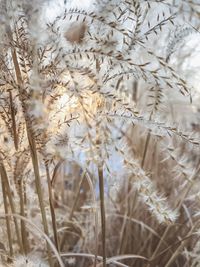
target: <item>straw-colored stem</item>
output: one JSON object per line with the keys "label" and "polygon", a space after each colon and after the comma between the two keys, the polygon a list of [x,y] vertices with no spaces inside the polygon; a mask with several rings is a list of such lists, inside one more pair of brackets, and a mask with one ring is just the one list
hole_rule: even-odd
{"label": "straw-colored stem", "polygon": [[102,241],[103,261],[103,267],[106,267],[106,225],[105,208],[104,191],[104,181],[103,170],[102,166],[98,166],[98,172],[99,184],[100,200],[101,218],[102,237]]}
{"label": "straw-colored stem", "polygon": [[[39,170],[39,167],[37,153],[36,145],[34,135],[31,128],[30,122],[28,117],[27,108],[24,99],[25,92],[23,88],[23,82],[21,73],[20,68],[18,62],[17,55],[15,50],[13,50],[12,53],[12,57],[14,65],[18,84],[19,84],[18,88],[19,92],[19,96],[22,106],[25,118],[27,135],[29,144],[32,162],[33,167],[34,171],[36,188],[37,193],[41,212],[43,225],[45,234],[49,236],[48,226],[46,216],[45,208],[44,204],[43,197],[41,182]],[[48,243],[47,245],[48,257],[50,266],[53,266],[53,263],[50,249]]]}
{"label": "straw-colored stem", "polygon": [[145,142],[144,150],[142,160],[141,167],[144,168],[145,164],[145,162],[147,154],[149,144],[151,135],[150,132],[148,132]]}
{"label": "straw-colored stem", "polygon": [[50,208],[52,222],[54,237],[55,245],[59,253],[60,249],[59,240],[57,232],[57,228],[56,217],[54,209],[53,199],[52,188],[50,175],[49,170],[48,163],[45,163],[46,172],[48,185],[49,198]]}
{"label": "straw-colored stem", "polygon": [[[11,230],[10,221],[8,217],[6,217],[6,227],[8,238],[9,252],[9,256],[12,257],[13,255],[12,237]],[[3,198],[4,206],[5,214],[8,214],[8,205],[6,191],[5,186],[5,182],[1,177],[1,182],[2,188]]]}
{"label": "straw-colored stem", "polygon": [[10,107],[11,116],[12,120],[12,128],[14,141],[15,149],[18,150],[18,137],[16,124],[15,113],[13,101],[12,93],[13,92],[9,91]]}
{"label": "straw-colored stem", "polygon": [[[82,184],[85,176],[85,171],[82,175],[78,185],[78,187],[75,194],[75,199],[70,212],[69,217],[69,221],[72,221],[74,213],[79,197]],[[61,242],[61,249],[62,251],[65,243],[66,238],[66,234],[64,234]]]}
{"label": "straw-colored stem", "polygon": [[[2,159],[1,158],[0,166],[0,170],[1,178],[5,186],[5,188],[8,198],[11,210],[11,211],[14,215],[16,213],[14,204],[9,182],[5,167],[4,166]],[[23,248],[21,239],[20,234],[20,232],[17,220],[18,219],[14,218],[14,222],[16,233],[18,244],[19,244],[20,252],[23,252]]]}
{"label": "straw-colored stem", "polygon": [[[23,220],[21,220],[21,232],[22,240],[23,250],[25,254],[27,254],[29,250],[29,246],[28,241],[26,228],[25,224]],[[23,179],[21,179],[19,184],[19,188],[20,204],[20,215],[24,217],[25,217],[25,208],[24,204],[23,183]]]}

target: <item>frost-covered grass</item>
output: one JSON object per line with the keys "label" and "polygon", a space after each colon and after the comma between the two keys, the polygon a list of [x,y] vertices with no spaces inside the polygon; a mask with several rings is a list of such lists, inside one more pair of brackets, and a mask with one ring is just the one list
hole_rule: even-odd
{"label": "frost-covered grass", "polygon": [[82,1],[50,1],[0,0],[0,181],[0,266],[14,267],[101,266],[168,267],[178,266],[185,267],[195,267],[200,265],[199,254],[199,210],[200,206],[199,181],[200,168],[199,163],[200,132],[199,109],[199,47],[200,5],[197,1],[106,0]]}

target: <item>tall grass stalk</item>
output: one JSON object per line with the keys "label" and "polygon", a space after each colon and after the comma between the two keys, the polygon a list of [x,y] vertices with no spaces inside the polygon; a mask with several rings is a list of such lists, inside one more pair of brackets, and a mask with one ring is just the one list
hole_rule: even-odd
{"label": "tall grass stalk", "polygon": [[103,170],[103,166],[98,166],[98,170],[99,186],[100,198],[100,202],[101,220],[102,238],[102,242],[103,260],[103,267],[106,267],[106,214],[105,207],[104,190],[104,181]]}
{"label": "tall grass stalk", "polygon": [[[9,251],[9,257],[12,258],[13,254],[13,247],[11,227],[11,222],[9,218],[10,217],[6,217],[6,228],[8,237]],[[4,204],[4,208],[5,214],[8,214],[9,210],[9,208],[8,204],[6,191],[5,184],[4,179],[3,181],[2,172],[1,175],[1,181],[3,197]]]}
{"label": "tall grass stalk", "polygon": [[[18,62],[17,55],[15,50],[13,50],[12,53],[12,57],[15,69],[17,80],[18,81],[19,97],[20,98],[24,113],[26,124],[26,128],[27,134],[30,150],[33,167],[35,176],[35,183],[39,202],[41,213],[43,224],[44,230],[46,235],[49,236],[48,226],[46,216],[45,207],[43,197],[41,182],[39,170],[39,166],[38,162],[36,146],[34,137],[28,115],[27,110],[26,103],[25,105],[23,97],[24,98],[23,93],[24,95],[23,81],[20,69]],[[53,263],[51,254],[49,246],[49,244],[47,244],[48,257],[50,266],[52,267]]]}
{"label": "tall grass stalk", "polygon": [[55,215],[54,204],[54,203],[52,191],[52,186],[49,170],[48,164],[49,163],[45,162],[46,173],[47,177],[48,186],[49,200],[51,216],[53,230],[54,236],[55,245],[58,251],[60,251],[60,247],[59,240],[57,232],[56,213]]}
{"label": "tall grass stalk", "polygon": [[[2,159],[0,159],[0,171],[2,182],[4,186],[5,189],[4,194],[5,192],[8,198],[11,211],[11,215],[16,213],[15,205],[14,204],[13,197],[9,182],[7,174],[3,163]],[[14,216],[14,222],[15,228],[17,239],[17,240],[21,254],[22,253],[24,252],[21,238],[20,233],[19,226],[16,218]],[[5,201],[7,201],[6,198]]]}

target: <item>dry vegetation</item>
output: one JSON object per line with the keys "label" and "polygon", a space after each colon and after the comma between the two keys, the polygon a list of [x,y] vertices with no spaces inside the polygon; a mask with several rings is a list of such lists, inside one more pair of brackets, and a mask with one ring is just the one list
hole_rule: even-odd
{"label": "dry vegetation", "polygon": [[200,149],[198,88],[193,88],[191,83],[200,71],[194,67],[187,68],[190,58],[199,53],[193,42],[188,47],[185,42],[199,38],[200,16],[200,7],[199,0],[120,0],[97,0],[88,8],[81,7],[81,3],[66,1],[59,10],[59,14],[52,19],[45,16],[50,1],[0,0],[0,6],[0,182],[0,266],[19,267],[54,267],[63,266],[98,267],[102,266],[167,267],[200,267],[200,245],[199,241],[200,227],[200,179]]}

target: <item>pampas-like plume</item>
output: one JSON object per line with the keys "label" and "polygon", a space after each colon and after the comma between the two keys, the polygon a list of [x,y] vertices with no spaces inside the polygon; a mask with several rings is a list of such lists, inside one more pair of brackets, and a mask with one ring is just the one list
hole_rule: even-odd
{"label": "pampas-like plume", "polygon": [[152,182],[147,176],[141,175],[133,184],[134,186],[137,190],[139,194],[141,201],[147,205],[149,210],[151,214],[155,216],[159,223],[164,223],[168,224],[169,223],[173,223],[177,220],[178,216],[178,212],[176,210],[172,210],[169,206],[167,200],[167,198],[160,195],[156,192],[156,189]]}

